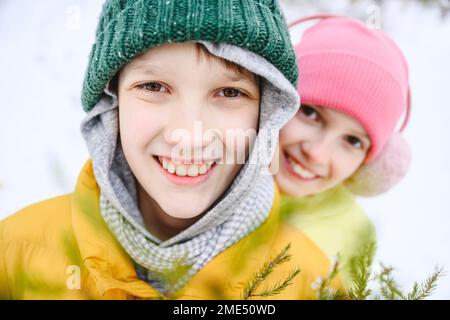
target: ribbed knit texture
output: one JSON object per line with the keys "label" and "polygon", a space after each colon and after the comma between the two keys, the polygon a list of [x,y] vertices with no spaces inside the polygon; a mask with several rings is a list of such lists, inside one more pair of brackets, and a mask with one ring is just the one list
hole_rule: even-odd
{"label": "ribbed knit texture", "polygon": [[370,160],[378,155],[394,131],[399,118],[407,110],[409,85],[408,80],[408,67],[405,59],[399,48],[381,31],[369,28],[360,22],[349,18],[328,18],[321,21],[306,31],[301,40],[295,47],[298,62],[301,73],[299,80],[298,91],[303,104],[316,105],[334,109],[347,114],[362,124],[371,140],[372,146],[365,160]]}
{"label": "ribbed knit texture", "polygon": [[284,17],[276,0],[110,0],[105,3],[100,18],[96,33],[96,40],[92,48],[82,90],[82,104],[85,111],[90,111],[99,99],[107,83],[121,67],[137,55],[144,52],[148,49],[164,43],[194,41],[199,40],[236,45],[254,52],[266,59],[285,75],[284,76],[296,87],[297,82],[298,70]]}

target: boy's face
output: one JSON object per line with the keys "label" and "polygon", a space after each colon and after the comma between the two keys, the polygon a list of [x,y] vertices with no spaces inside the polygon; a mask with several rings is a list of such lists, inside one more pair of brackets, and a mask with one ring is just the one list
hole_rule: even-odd
{"label": "boy's face", "polygon": [[138,182],[141,189],[170,217],[187,219],[196,217],[206,210],[223,194],[237,174],[242,164],[235,161],[225,162],[224,158],[231,153],[248,154],[251,142],[238,146],[227,138],[227,130],[237,129],[256,130],[258,122],[260,95],[258,83],[255,79],[232,68],[216,57],[211,57],[200,51],[195,43],[184,43],[180,44],[166,44],[149,50],[126,65],[120,73],[118,88],[120,133],[123,150],[128,163]]}
{"label": "boy's face", "polygon": [[314,106],[302,105],[296,116],[287,123],[280,133],[280,168],[275,177],[280,189],[285,193],[295,196],[304,196],[316,194],[329,189],[344,181],[352,175],[363,162],[370,147],[370,141],[364,129],[357,121],[343,113],[327,108]]}

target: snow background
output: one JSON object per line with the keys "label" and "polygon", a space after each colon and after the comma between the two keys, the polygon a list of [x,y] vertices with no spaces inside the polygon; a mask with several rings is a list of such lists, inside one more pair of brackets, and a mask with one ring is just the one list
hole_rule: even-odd
{"label": "snow background", "polygon": [[[90,48],[94,41],[96,23],[104,0],[77,1],[57,0],[32,1],[28,0],[0,0],[0,215],[2,219],[29,204],[57,195],[72,192],[81,167],[89,156],[79,131],[80,122],[84,116],[79,97]],[[439,10],[424,7],[414,2],[395,1],[387,2],[381,11],[383,28],[401,47],[409,61],[413,102],[412,118],[405,134],[413,153],[413,162],[408,176],[395,188],[385,195],[370,199],[361,199],[361,203],[376,225],[378,236],[378,248],[376,260],[395,267],[397,280],[408,291],[415,281],[421,281],[429,275],[437,264],[450,271],[450,169],[450,41],[450,18],[441,19]],[[336,13],[345,13],[363,19],[369,17],[370,1],[348,6],[349,0],[320,2],[323,10]],[[313,5],[305,1],[285,0],[282,4],[289,22],[300,16],[317,12],[317,2]],[[450,299],[449,275],[440,280],[432,299]],[[298,41],[302,28],[293,30],[293,41]]]}

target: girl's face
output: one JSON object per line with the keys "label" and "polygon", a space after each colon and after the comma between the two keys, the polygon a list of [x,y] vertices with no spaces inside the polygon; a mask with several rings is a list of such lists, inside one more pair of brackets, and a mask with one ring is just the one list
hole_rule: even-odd
{"label": "girl's face", "polygon": [[230,153],[247,155],[251,142],[247,143],[238,151],[239,146],[227,140],[227,130],[256,130],[258,125],[260,93],[257,81],[247,74],[238,71],[217,58],[200,51],[195,43],[183,43],[181,44],[167,44],[151,49],[130,62],[120,73],[118,86],[120,137],[125,157],[141,188],[158,209],[149,211],[163,211],[164,219],[169,220],[173,218],[190,219],[198,216],[214,203],[225,191],[234,179],[242,164],[223,160]]}
{"label": "girl's face", "polygon": [[275,177],[278,185],[284,193],[294,196],[304,196],[316,194],[329,189],[344,181],[352,175],[363,162],[370,147],[370,141],[364,129],[357,121],[343,113],[327,108],[315,106],[302,105],[296,116],[287,123],[280,133],[280,167]]}

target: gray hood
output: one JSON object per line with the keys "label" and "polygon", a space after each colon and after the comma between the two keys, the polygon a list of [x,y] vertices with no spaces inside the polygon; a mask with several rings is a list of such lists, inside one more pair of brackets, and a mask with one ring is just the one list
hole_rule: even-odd
{"label": "gray hood", "polygon": [[[104,215],[107,224],[133,259],[148,269],[152,269],[153,264],[147,260],[154,252],[144,251],[139,255],[134,251],[140,251],[144,241],[150,241],[154,243],[160,255],[159,260],[170,259],[176,249],[185,255],[196,250],[191,261],[195,269],[191,275],[205,264],[213,257],[242,238],[261,224],[267,217],[271,209],[274,193],[274,181],[267,169],[278,142],[278,133],[281,128],[298,111],[299,99],[296,88],[286,79],[282,73],[266,60],[253,52],[231,45],[202,42],[212,54],[238,64],[261,77],[261,95],[259,131],[247,161],[223,196],[195,223],[180,233],[165,241],[160,240],[147,231],[137,205],[136,182],[123,154],[118,133],[118,104],[116,96],[107,89],[97,105],[90,111],[82,122],[81,130],[92,159],[94,173],[103,197],[120,213],[120,219],[110,219]],[[122,220],[132,229],[129,233],[138,234],[140,240],[130,244],[129,235],[119,225]],[[194,244],[186,249],[185,245],[190,241]],[[210,246],[209,250],[203,246]]]}

